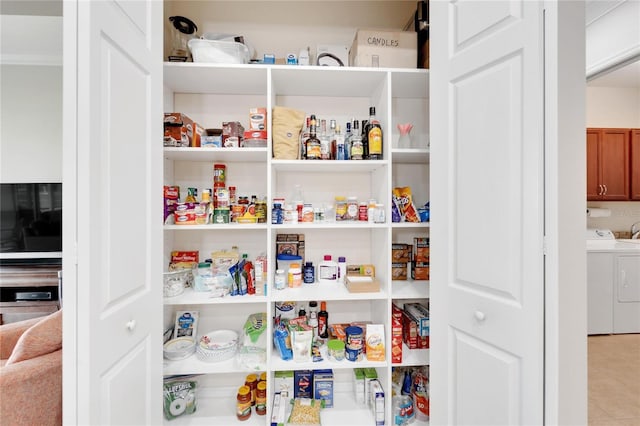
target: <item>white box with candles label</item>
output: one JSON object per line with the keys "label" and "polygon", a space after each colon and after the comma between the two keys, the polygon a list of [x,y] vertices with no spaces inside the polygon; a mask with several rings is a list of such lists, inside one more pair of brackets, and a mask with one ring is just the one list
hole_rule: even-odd
{"label": "white box with candles label", "polygon": [[376,57],[377,55],[377,66],[384,68],[417,68],[417,36],[416,32],[410,31],[397,31],[366,29],[358,29],[349,52],[349,60],[350,66],[359,67],[375,67]]}

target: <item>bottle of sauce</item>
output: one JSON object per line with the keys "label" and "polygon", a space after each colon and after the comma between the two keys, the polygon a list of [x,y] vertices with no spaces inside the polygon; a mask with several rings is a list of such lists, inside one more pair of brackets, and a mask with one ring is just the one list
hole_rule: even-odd
{"label": "bottle of sauce", "polygon": [[236,413],[238,420],[244,421],[250,418],[251,414],[251,391],[249,387],[244,385],[239,388],[237,395],[237,402]]}
{"label": "bottle of sauce", "polygon": [[261,381],[257,383],[256,396],[256,415],[265,415],[267,410],[266,407],[266,391],[267,385],[266,381]]}
{"label": "bottle of sauce", "polygon": [[321,338],[329,338],[328,331],[328,313],[326,310],[326,302],[322,300],[321,305],[320,311],[318,313],[318,336]]}
{"label": "bottle of sauce", "polygon": [[253,407],[256,403],[256,391],[258,380],[258,376],[255,374],[250,374],[246,376],[245,385],[249,387],[250,389],[251,404]]}

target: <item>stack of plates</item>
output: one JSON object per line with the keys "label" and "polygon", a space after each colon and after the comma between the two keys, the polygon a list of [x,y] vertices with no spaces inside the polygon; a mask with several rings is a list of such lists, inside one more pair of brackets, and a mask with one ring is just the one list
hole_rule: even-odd
{"label": "stack of plates", "polygon": [[232,330],[219,330],[215,331],[212,331],[202,336],[197,347],[197,355],[200,360],[207,362],[218,362],[227,360],[233,357],[237,351],[238,341],[238,333]]}

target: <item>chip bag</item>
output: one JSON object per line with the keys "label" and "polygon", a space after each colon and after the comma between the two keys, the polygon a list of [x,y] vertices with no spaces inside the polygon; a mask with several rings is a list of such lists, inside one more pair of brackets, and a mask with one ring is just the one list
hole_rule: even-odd
{"label": "chip bag", "polygon": [[411,187],[400,187],[393,189],[393,197],[400,209],[400,212],[406,222],[420,222],[417,210],[413,202],[412,198]]}

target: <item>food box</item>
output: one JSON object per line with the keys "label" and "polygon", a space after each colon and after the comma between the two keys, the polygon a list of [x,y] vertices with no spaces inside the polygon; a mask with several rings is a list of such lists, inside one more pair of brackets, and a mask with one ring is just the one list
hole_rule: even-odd
{"label": "food box", "polygon": [[211,128],[209,129],[205,129],[205,135],[202,136],[201,145],[203,147],[214,147],[218,148],[222,147],[222,134],[223,130],[216,128]]}
{"label": "food box", "polygon": [[263,139],[266,139],[267,119],[267,110],[263,106],[258,108],[250,108],[249,113],[249,130],[252,131],[256,130],[265,132]]}
{"label": "food box", "polygon": [[294,398],[313,398],[313,372],[310,370],[294,370]]}
{"label": "food box", "polygon": [[291,369],[291,371],[276,371],[274,374],[274,392],[280,392],[284,396],[286,396],[290,398],[293,397],[294,391],[294,373]]}
{"label": "food box", "polygon": [[330,369],[324,369],[320,370],[314,370],[313,375],[314,398],[317,400],[325,400],[325,408],[329,408],[333,407],[333,371]]}
{"label": "food box", "polygon": [[201,147],[201,137],[206,133],[203,128],[185,114],[177,112],[164,114],[164,146],[175,147]]}
{"label": "food box", "polygon": [[275,391],[274,395],[271,416],[271,426],[284,426],[286,419],[286,411],[290,397],[290,395],[284,395],[280,392]]}
{"label": "food box", "polygon": [[305,262],[305,234],[278,234],[276,237],[276,256],[279,254],[283,254],[296,255],[302,258],[301,264],[303,265]]}
{"label": "food box", "polygon": [[384,390],[378,379],[372,381],[370,385],[371,389],[370,388],[371,409],[375,419],[376,426],[381,426],[385,424],[385,395]]}
{"label": "food box", "polygon": [[391,349],[392,363],[402,363],[402,354],[403,350],[402,345],[403,338],[402,317],[402,309],[401,309],[395,305],[392,305],[392,330]]}
{"label": "food box", "polygon": [[222,125],[223,129],[222,134],[222,147],[239,147],[242,140],[243,136],[245,130],[241,123],[237,121],[231,122],[223,122]]}
{"label": "food box", "polygon": [[429,311],[425,306],[418,303],[404,303],[404,310],[415,319],[418,326],[418,335],[422,337],[429,336]]}
{"label": "food box", "polygon": [[405,263],[392,263],[392,280],[407,280],[408,275],[408,271],[407,264]]}
{"label": "food box", "polygon": [[364,395],[365,401],[369,406],[371,402],[371,389],[370,385],[373,380],[377,380],[378,376],[375,368],[369,367],[364,369]]}
{"label": "food box", "polygon": [[360,368],[353,369],[354,375],[354,391],[355,399],[356,403],[363,404],[365,403],[365,378],[364,369]]}
{"label": "food box", "polygon": [[362,275],[371,277],[375,277],[375,266],[371,264],[360,264],[356,265],[346,265],[346,276],[353,275]]}
{"label": "food box", "polygon": [[164,212],[163,223],[168,224],[167,219],[173,220],[173,215],[177,208],[180,196],[180,186],[164,186],[163,190],[164,204]]}
{"label": "food box", "polygon": [[417,264],[420,263],[424,263],[429,264],[429,238],[425,237],[415,237],[413,245],[413,257],[412,261]]}
{"label": "food box", "polygon": [[430,280],[429,269],[429,264],[421,263],[415,264],[417,263],[412,263],[411,272],[411,278],[414,280]]}
{"label": "food box", "polygon": [[[417,36],[416,32],[408,31],[394,31],[375,29],[358,29],[349,52],[349,60],[350,66],[363,67],[373,67],[377,66],[385,68],[417,68]],[[372,61],[377,55],[378,61],[377,65]]]}
{"label": "food box", "polygon": [[404,310],[402,312],[402,319],[403,341],[408,347],[410,349],[418,349],[418,327],[416,322],[414,318]]}
{"label": "food box", "polygon": [[411,261],[411,245],[405,244],[396,243],[392,245],[392,263],[407,263]]}

